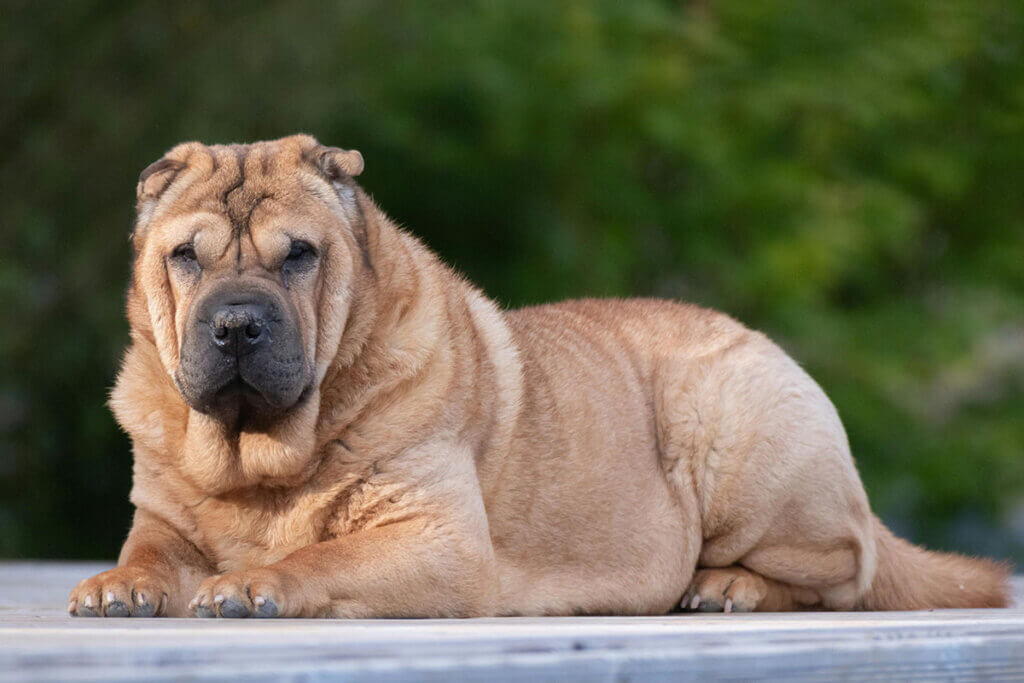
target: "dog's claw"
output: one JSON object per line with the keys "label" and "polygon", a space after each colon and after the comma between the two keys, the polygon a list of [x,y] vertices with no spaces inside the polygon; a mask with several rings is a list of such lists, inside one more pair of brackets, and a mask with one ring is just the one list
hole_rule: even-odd
{"label": "dog's claw", "polygon": [[[270,618],[277,617],[279,612],[276,604],[272,598],[263,598],[263,596],[259,596],[253,601],[258,605],[254,615],[259,618]],[[263,600],[263,602],[256,602],[259,600]]]}
{"label": "dog's claw", "polygon": [[133,617],[153,617],[156,612],[156,606],[148,602],[145,595],[141,594],[136,596],[136,606]]}
{"label": "dog's claw", "polygon": [[78,607],[76,611],[77,616],[84,617],[98,617],[100,616],[99,612],[93,609],[93,601],[91,596],[87,595],[82,603]]}
{"label": "dog's claw", "polygon": [[216,617],[216,613],[211,609],[201,604],[197,604],[194,609],[196,617],[201,618],[212,618]]}

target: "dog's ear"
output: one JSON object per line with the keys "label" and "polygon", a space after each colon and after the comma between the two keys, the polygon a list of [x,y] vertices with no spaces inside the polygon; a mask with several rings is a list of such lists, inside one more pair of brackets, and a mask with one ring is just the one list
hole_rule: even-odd
{"label": "dog's ear", "polygon": [[328,179],[334,181],[343,179],[347,176],[352,177],[358,176],[364,170],[364,161],[360,152],[356,150],[344,150],[339,148],[321,146],[316,152],[316,162],[319,169]]}
{"label": "dog's ear", "polygon": [[136,240],[144,231],[151,218],[160,197],[172,183],[178,174],[188,165],[184,162],[170,157],[164,157],[146,167],[140,174],[137,186],[137,197],[136,216],[130,236],[132,243],[136,245]]}
{"label": "dog's ear", "polygon": [[167,188],[178,173],[187,165],[182,161],[165,157],[147,166],[141,173],[137,185],[137,197],[140,203],[159,197]]}

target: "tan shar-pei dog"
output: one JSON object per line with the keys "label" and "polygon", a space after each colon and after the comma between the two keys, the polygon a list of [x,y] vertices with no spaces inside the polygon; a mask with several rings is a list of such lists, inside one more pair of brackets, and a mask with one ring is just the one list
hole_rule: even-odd
{"label": "tan shar-pei dog", "polygon": [[225,146],[182,143],[140,174],[132,281],[126,299],[132,337],[109,403],[134,446],[134,522],[115,568],[81,582],[71,593],[69,612],[81,616],[324,617],[462,617],[488,615],[663,614],[679,607],[707,611],[898,609],[1001,606],[1007,603],[1007,569],[994,562],[926,551],[893,536],[871,513],[836,410],[816,383],[768,338],[715,311],[660,300],[583,300],[505,312],[383,213],[353,179],[364,169],[361,155],[296,136],[270,142]]}

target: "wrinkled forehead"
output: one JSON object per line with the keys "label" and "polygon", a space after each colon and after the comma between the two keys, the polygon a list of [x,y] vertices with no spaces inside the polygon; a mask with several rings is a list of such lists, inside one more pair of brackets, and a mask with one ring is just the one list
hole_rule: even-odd
{"label": "wrinkled forehead", "polygon": [[155,212],[165,218],[172,218],[191,213],[225,214],[235,230],[246,230],[253,212],[263,201],[272,200],[280,208],[298,211],[303,210],[326,209],[339,202],[337,196],[326,182],[315,173],[309,155],[309,150],[301,145],[278,141],[243,145],[214,145],[189,144],[172,151],[167,157],[184,165],[172,181]]}

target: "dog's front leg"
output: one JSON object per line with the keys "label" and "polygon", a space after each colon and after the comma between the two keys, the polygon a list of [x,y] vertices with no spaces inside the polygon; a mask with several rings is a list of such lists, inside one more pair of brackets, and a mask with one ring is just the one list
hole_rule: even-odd
{"label": "dog's front leg", "polygon": [[191,543],[186,540],[168,522],[140,508],[134,516],[132,528],[121,552],[117,567],[81,581],[71,593],[68,610],[72,616],[104,616],[108,617],[149,616],[186,616],[186,601],[202,580],[216,571],[208,559]]}
{"label": "dog's front leg", "polygon": [[359,531],[340,538],[308,546],[267,567],[209,577],[201,586],[192,604],[198,615],[226,617],[328,617],[351,618],[391,617],[460,617],[492,614],[496,611],[497,585],[494,557],[489,538],[453,521],[421,517]]}
{"label": "dog's front leg", "polygon": [[354,515],[361,521],[357,529],[299,549],[268,566],[211,577],[202,583],[192,604],[197,615],[228,617],[340,617],[345,618],[477,616],[497,613],[499,592],[495,557],[471,451],[444,441],[408,449],[374,466],[353,496],[363,502]]}

